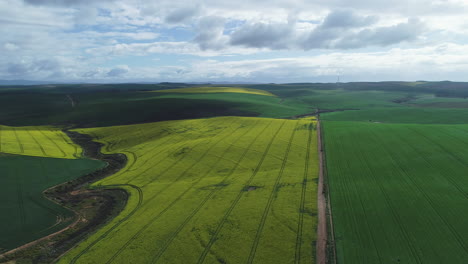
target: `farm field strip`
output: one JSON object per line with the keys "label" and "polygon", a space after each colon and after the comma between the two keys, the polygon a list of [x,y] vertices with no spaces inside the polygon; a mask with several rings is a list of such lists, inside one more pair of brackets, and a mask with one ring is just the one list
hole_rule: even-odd
{"label": "farm field strip", "polygon": [[386,263],[392,261],[410,263],[463,263],[468,260],[466,215],[468,182],[466,174],[468,155],[467,140],[468,125],[437,125],[385,124],[325,121],[325,141],[327,153],[327,165],[338,257],[339,263]]}
{"label": "farm field strip", "polygon": [[[439,204],[439,206],[436,205],[440,200],[438,196],[434,195],[431,192],[425,191],[430,189],[431,186],[427,184],[428,179],[421,180],[417,178],[408,177],[410,182],[426,201],[428,206],[431,210],[431,213],[442,222],[444,223],[444,226],[448,228],[448,232],[456,239],[460,246],[464,249],[465,253],[468,253],[466,245],[462,238],[449,221],[451,219],[446,219],[447,212],[445,204]],[[426,168],[431,168],[430,171],[436,171],[439,169],[431,164],[433,162],[428,161],[424,154],[419,153],[414,144],[407,145],[412,148],[412,150],[419,154],[422,159],[424,160]],[[447,180],[446,173],[439,173],[437,179],[430,179],[431,181],[436,180]],[[405,162],[397,158],[395,158],[397,165],[402,168],[406,165]],[[393,153],[389,145],[386,149],[389,154],[395,157],[397,156],[397,153]],[[408,143],[405,138],[400,135],[399,139],[404,142]],[[429,141],[432,145],[437,145],[437,143],[430,140]],[[442,152],[445,152],[449,155],[447,150],[442,150]],[[454,197],[462,198],[455,194],[454,193]],[[452,186],[447,188],[457,187],[452,184]],[[457,217],[457,215],[451,215],[451,217]],[[423,136],[427,140],[429,138]],[[444,211],[444,214],[439,213]],[[458,227],[463,228],[463,225]]]}
{"label": "farm field strip", "polygon": [[[426,183],[428,179],[421,180],[417,178],[407,177],[425,199],[432,209],[434,215],[437,215],[439,218],[445,225],[456,239],[461,247],[464,249],[465,253],[468,253],[468,248],[463,238],[462,238],[457,230],[461,230],[465,225],[461,225],[455,228],[453,226],[446,217],[449,216],[453,218],[458,217],[457,211],[455,214],[448,212],[446,204],[438,204],[441,198],[426,190],[432,187]],[[425,153],[421,153],[414,144],[410,144],[405,137],[400,136],[399,139],[407,144],[415,152],[420,155],[426,164],[426,168],[430,168],[429,170],[434,172],[438,170],[438,180],[443,179],[449,182],[450,186],[449,188],[447,182],[445,182],[448,188],[452,189],[453,197],[457,197],[462,200],[464,199],[454,192],[453,193],[453,188],[457,189],[462,196],[467,200],[468,196],[459,189],[457,184],[454,184],[449,178],[446,172],[435,166],[425,157]],[[414,129],[410,129],[414,132],[430,142],[434,145],[442,149],[439,151],[453,157],[453,155],[450,150],[448,150],[437,142],[430,139]],[[406,164],[400,160],[397,164],[403,168]],[[466,163],[460,163],[466,168]],[[436,177],[430,180],[437,180]],[[459,163],[459,158],[455,160]],[[446,143],[448,138],[447,136],[445,141]],[[394,153],[394,157],[398,154]],[[390,150],[389,145],[387,150]],[[442,210],[443,214],[440,213]]]}
{"label": "farm field strip", "polygon": [[[301,190],[301,197],[299,205],[299,211],[297,233],[296,239],[295,256],[295,263],[297,264],[302,262],[301,253],[302,255],[302,247],[304,247],[303,237],[304,215],[302,212],[305,212],[306,204],[307,183],[309,180],[310,175],[309,174],[309,164],[311,160],[311,156],[310,153],[313,146],[312,141],[313,133],[312,133],[312,127],[309,132],[306,148],[306,153],[304,163],[304,167],[303,182]],[[316,252],[313,253],[312,256],[316,256]],[[315,128],[317,131],[317,127],[315,124]],[[310,257],[307,253],[306,257]],[[314,189],[310,192],[313,193]],[[321,133],[318,130],[317,133]],[[318,142],[315,143],[318,144]]]}
{"label": "farm field strip", "polygon": [[[246,191],[241,190],[241,194],[242,193]],[[248,184],[245,184],[245,186],[248,186]],[[247,182],[250,183],[250,181]],[[257,168],[258,168],[258,167],[257,166]],[[244,188],[245,190],[245,187]]]}
{"label": "farm field strip", "polygon": [[[218,225],[216,229],[200,257],[197,262],[199,263],[203,263],[214,242],[216,241],[220,231],[223,227],[227,219],[235,207],[245,191],[245,190],[241,189],[228,209],[225,213]],[[278,133],[281,129],[284,124],[284,122],[279,129],[278,129],[269,143],[266,148],[261,158],[252,174],[244,184],[245,188],[249,186],[252,180],[258,172],[270,148]],[[248,147],[246,150],[248,151]]]}
{"label": "farm field strip", "polygon": [[[275,181],[282,164],[271,159],[269,155],[262,162],[262,166],[249,183],[249,185],[258,186],[256,190],[242,195],[236,199],[229,209],[224,219],[225,223],[211,248],[211,252],[226,251],[231,259],[236,259],[236,263],[246,262],[251,253],[255,252],[255,262],[262,263],[285,263],[295,261],[296,257],[295,251],[298,233],[297,223],[288,218],[300,214],[306,214],[310,212],[313,217],[307,217],[307,224],[312,227],[304,236],[301,246],[306,246],[308,254],[301,257],[298,262],[309,263],[314,259],[312,245],[306,242],[315,239],[315,229],[316,221],[315,214],[316,208],[315,201],[315,193],[312,188],[309,193],[314,193],[314,197],[307,201],[307,210],[300,211],[300,196],[303,185],[304,167],[297,164],[297,160],[303,160],[307,152],[303,147],[289,152],[290,154],[299,155],[294,157],[292,164],[288,163],[285,169],[287,171],[279,186],[275,186]],[[309,128],[296,131],[301,136],[295,136],[293,142],[297,140],[307,142]],[[225,247],[238,240],[246,241],[244,245],[234,252]],[[270,195],[274,191],[274,201],[271,205],[271,217],[266,218],[264,214],[268,205]],[[278,149],[278,145],[273,145],[269,152],[286,154],[285,145]],[[250,219],[241,222],[235,227],[246,231],[241,233],[232,228],[233,219]],[[292,132],[288,129],[285,133],[280,134],[279,138],[290,138]],[[266,172],[262,167],[270,168],[272,174]],[[273,241],[283,241],[281,246]],[[259,247],[254,251],[256,242]],[[261,232],[262,224],[265,231]],[[291,144],[292,147],[300,144]],[[308,161],[311,165],[315,162]],[[281,254],[272,252],[283,252]],[[213,258],[210,262],[215,261]]]}
{"label": "farm field strip", "polygon": [[[128,180],[127,183],[131,183],[132,181],[136,181],[137,178],[144,176],[147,172],[152,170],[153,168],[158,166],[162,163],[166,161],[170,157],[167,157],[159,159],[159,161],[153,164],[143,171],[139,171],[139,175],[135,177]],[[158,154],[162,154],[166,151],[170,149],[173,150],[177,150],[177,152],[182,151],[184,151],[184,146],[182,142],[182,146],[179,147],[180,144],[167,144],[168,148],[158,149]],[[171,169],[184,159],[186,157],[183,155],[181,155],[180,158],[172,162],[173,163],[162,172],[158,175],[156,177],[158,178],[165,174],[165,173]],[[139,167],[140,165],[143,167],[147,164],[148,160],[144,162],[140,162]],[[193,145],[192,144],[192,149],[198,146],[201,142],[198,143]],[[153,177],[152,181],[150,181],[142,186],[143,187],[155,180]],[[160,155],[152,155],[151,159],[152,158],[155,158]],[[185,172],[180,175],[182,176],[186,173]],[[209,150],[209,149],[204,153],[206,154]],[[190,168],[190,167],[186,170],[187,172]],[[197,163],[193,163],[194,166]],[[147,151],[145,154],[148,153]],[[198,159],[201,160],[202,158]],[[137,169],[133,170],[136,171]]]}
{"label": "farm field strip", "polygon": [[182,88],[162,90],[156,90],[151,92],[168,93],[240,93],[260,95],[271,96],[275,96],[275,95],[267,91],[263,90],[248,88],[232,87],[195,87],[191,88]]}
{"label": "farm field strip", "polygon": [[[199,162],[203,160],[204,156],[211,155],[211,150],[215,147],[225,139],[225,137],[230,137],[236,132],[238,128],[229,127],[231,128],[222,131],[219,136],[215,142],[214,138],[209,138],[207,141],[203,140],[199,140],[200,138],[196,138],[194,143],[191,147],[192,150],[195,150],[198,146],[203,147],[209,146],[199,155],[201,156],[194,157],[183,155],[179,155],[181,151],[185,151],[184,148],[178,149],[176,153],[179,157],[169,166],[162,172],[154,177],[150,178],[149,181],[145,182],[142,186],[144,187],[152,183],[163,176],[169,171],[173,168],[178,168],[183,167],[178,165],[187,160],[191,165],[184,170],[175,180],[170,179],[169,186],[175,183],[184,177],[195,166],[199,164]],[[163,187],[164,191],[167,187]],[[150,200],[154,199],[152,197]],[[213,142],[213,144],[209,143]]]}
{"label": "farm field strip", "polygon": [[[151,261],[151,263],[156,263],[164,253],[175,238],[187,224],[200,210],[215,193],[221,189],[215,187],[192,212],[177,229],[172,235],[165,243]],[[241,155],[240,160],[234,163],[235,164],[233,169],[231,169],[231,173],[227,174],[218,185],[222,185],[226,184],[226,180],[227,180],[237,168],[252,144],[253,144],[258,137],[262,134],[267,127],[266,125],[265,128],[262,132],[258,134]],[[234,145],[230,144],[218,159],[215,164],[221,160],[232,148]],[[238,138],[233,142],[235,142],[246,135],[248,133],[252,131],[255,127],[255,124],[251,129],[246,131],[244,134],[240,134]],[[204,176],[209,175],[217,166],[212,166],[209,170]],[[195,182],[198,183],[199,181]]]}
{"label": "farm field strip", "polygon": [[282,164],[273,186],[273,188],[269,196],[268,201],[263,212],[262,218],[261,218],[259,226],[257,229],[254,241],[248,258],[247,263],[253,263],[256,252],[260,238],[264,228],[266,219],[268,217],[274,197],[276,190],[277,192],[278,185],[284,172],[285,167],[288,161],[288,158],[291,147],[292,141],[294,137],[296,130],[296,126],[292,132],[288,143],[286,149]]}
{"label": "farm field strip", "polygon": [[[408,227],[404,223],[397,211],[397,204],[393,203],[389,195],[384,188],[383,184],[376,176],[378,173],[378,171],[374,169],[369,161],[361,149],[357,149],[356,157],[364,161],[364,168],[370,172],[368,175],[372,177],[369,182],[378,187],[378,189],[382,195],[384,199],[384,203],[391,213],[393,217],[392,221],[398,226],[395,228],[401,232],[394,232],[397,234],[399,233],[404,239],[412,257],[418,262],[416,263],[422,263],[419,257],[416,253],[414,246],[410,239],[409,234]],[[375,236],[378,236],[378,233],[383,232],[376,229],[374,229],[370,232],[372,236],[372,243],[376,246],[375,250],[375,254],[381,259],[382,259],[379,248],[387,246],[388,249],[392,247],[388,245],[379,245],[376,241]],[[361,200],[361,205],[366,211],[366,217],[370,218],[371,212],[367,211],[367,205],[364,199]],[[393,156],[389,155],[390,159],[393,164],[391,165],[398,166],[394,162]],[[368,225],[370,225],[370,221],[366,220]],[[372,134],[369,132],[370,138],[372,138]],[[383,219],[386,218],[383,216],[379,216]],[[383,231],[387,233],[387,230]],[[383,225],[380,227],[383,228]]]}
{"label": "farm field strip", "polygon": [[[295,121],[258,118],[224,117],[198,120],[189,120],[104,128],[84,129],[79,132],[93,134],[99,141],[113,144],[107,151],[118,152],[133,152],[137,155],[131,169],[100,181],[95,186],[115,186],[127,182],[141,189],[141,195],[130,195],[129,205],[122,214],[60,259],[60,263],[126,263],[130,262],[147,263],[208,263],[223,259],[228,262],[236,262],[237,258],[224,248],[228,247],[242,253],[246,260],[257,235],[257,250],[255,262],[261,263],[266,256],[294,261],[297,249],[302,247],[304,252],[297,263],[313,263],[313,242],[315,238],[315,196],[313,179],[317,177],[318,165],[311,165],[316,159],[316,148],[305,147],[316,133],[312,124],[316,121],[302,120]],[[278,244],[273,252],[270,248],[270,237],[279,237],[272,229],[276,227],[288,239]],[[231,241],[223,241],[227,234],[236,231],[248,236],[248,240],[237,238]],[[304,218],[302,235],[299,240],[297,232],[301,213]],[[240,194],[239,204],[235,205],[223,223],[226,212]],[[256,220],[252,222],[243,218],[242,213],[251,213]],[[145,136],[150,140],[146,143],[137,138],[131,142],[136,135]],[[231,226],[233,220],[241,224],[237,229]],[[171,130],[171,127],[189,127],[191,129]],[[260,225],[265,226],[257,234],[250,229],[257,230]],[[151,158],[151,150],[161,153]],[[308,172],[304,166],[304,161],[310,165]],[[220,233],[213,240],[215,228]],[[246,202],[257,208],[253,212]],[[180,136],[169,140],[175,132]],[[258,203],[251,199],[258,196]],[[138,196],[141,203],[135,202]],[[211,240],[212,246],[206,247]]]}
{"label": "farm field strip", "polygon": [[[240,199],[238,194],[237,199],[236,199],[229,209],[229,214],[236,205],[239,199]],[[217,229],[218,233],[222,226],[223,221],[225,221],[228,215],[225,215],[225,217],[220,224]],[[252,179],[247,180],[249,181],[243,186],[248,186],[250,183]],[[214,236],[213,236],[211,241],[214,241],[216,236],[216,231]],[[201,259],[199,259],[199,262],[203,260],[203,255],[202,254]],[[239,194],[243,193],[245,193],[245,190],[244,190]],[[309,258],[308,261],[309,261],[313,258]],[[209,249],[209,246],[205,247]],[[206,253],[206,248],[205,250],[205,255]],[[256,168],[260,168],[259,166]],[[277,141],[276,138],[275,141]],[[256,170],[257,172],[259,171],[257,170]],[[252,224],[255,225],[255,223]],[[212,261],[214,261],[213,259]],[[263,161],[262,162],[263,164]]]}
{"label": "farm field strip", "polygon": [[[121,174],[133,171],[138,171],[138,169],[133,169],[133,167],[136,163],[140,167],[146,168],[145,172],[139,171],[138,177],[165,161],[167,157],[158,159],[158,162],[154,164],[148,164],[152,166],[146,166],[148,162],[162,155],[166,155],[168,150],[175,149],[179,150],[185,146],[187,139],[178,134],[180,129],[175,129],[172,134],[165,130],[171,130],[177,126],[171,123],[172,126],[167,129],[162,125],[163,130],[158,125],[156,129],[150,128],[148,130],[148,134],[152,136],[151,140],[132,146],[132,151],[119,149],[120,154],[121,153],[127,154],[127,159],[130,154],[127,166],[122,170],[106,179],[110,179],[112,177],[117,177]],[[120,138],[115,138],[111,136],[106,140],[100,140],[101,136],[95,134],[91,132],[88,133],[105,145],[104,150],[105,153],[112,153],[113,150],[111,146],[119,143],[115,142],[120,142]],[[117,135],[130,132],[126,126],[119,127],[112,127],[113,133]],[[189,130],[194,129],[193,125],[190,123],[185,125],[182,130]],[[205,136],[201,134],[190,140],[201,139]],[[198,127],[198,129],[202,129],[206,128],[208,124]],[[180,141],[172,144],[167,144],[176,139]],[[135,180],[136,176],[126,181],[127,185],[131,180]],[[143,160],[142,157],[146,157],[149,153],[151,156],[147,159]],[[147,149],[146,147],[148,143],[151,143],[151,148]],[[141,141],[148,137],[137,137]],[[135,131],[139,131],[143,128],[136,128]],[[155,135],[159,135],[159,138],[154,139]],[[142,153],[137,156],[135,152]],[[105,184],[105,179],[100,184]],[[111,145],[108,141],[114,142]],[[158,122],[164,124],[168,122]],[[80,132],[89,132],[87,130]],[[145,126],[143,123],[142,127]]]}
{"label": "farm field strip", "polygon": [[43,157],[75,159],[81,156],[81,148],[77,147],[64,133],[56,129],[48,127],[12,127],[0,125],[0,152],[4,153]]}

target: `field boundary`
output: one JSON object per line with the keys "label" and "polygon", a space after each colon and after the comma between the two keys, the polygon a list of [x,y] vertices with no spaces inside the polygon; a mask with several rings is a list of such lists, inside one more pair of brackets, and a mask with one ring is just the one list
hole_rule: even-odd
{"label": "field boundary", "polygon": [[331,263],[336,264],[337,260],[336,247],[332,212],[331,207],[330,192],[328,186],[327,170],[326,165],[325,144],[323,138],[323,130],[321,126],[320,116],[318,114],[317,119],[317,135],[318,145],[317,143],[319,158],[319,178],[317,190],[317,201],[318,217],[317,232],[316,255],[317,264],[322,264]]}
{"label": "field boundary", "polygon": [[[82,134],[65,129],[64,132],[69,137],[71,141],[83,148],[83,155],[86,151],[88,159],[102,160],[107,165],[94,171],[70,181],[64,182],[48,188],[42,192],[44,197],[48,200],[74,213],[72,222],[60,230],[32,241],[0,254],[0,262],[5,262],[33,258],[39,263],[54,263],[61,257],[72,249],[81,241],[93,233],[104,224],[115,218],[126,206],[129,195],[127,190],[118,186],[112,186],[108,189],[101,189],[97,190],[87,189],[87,185],[90,183],[114,174],[124,167],[127,162],[126,156],[122,154],[104,154],[100,151],[102,144],[96,142],[88,135]],[[97,213],[94,217],[84,220],[82,212],[85,208],[75,208],[82,200],[98,198],[103,202],[94,209]],[[51,247],[55,249],[52,253],[50,250]],[[53,142],[46,135],[45,137]]]}

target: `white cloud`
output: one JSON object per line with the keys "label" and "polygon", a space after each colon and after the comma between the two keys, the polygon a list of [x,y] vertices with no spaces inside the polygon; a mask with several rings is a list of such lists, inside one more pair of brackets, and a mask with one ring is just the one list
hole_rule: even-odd
{"label": "white cloud", "polygon": [[7,42],[7,44],[6,42],[3,46],[6,51],[12,52],[18,50],[19,48],[16,44]]}
{"label": "white cloud", "polygon": [[83,31],[75,35],[78,37],[92,39],[99,39],[108,38],[121,39],[144,40],[153,40],[157,38],[158,38],[159,34],[154,32],[147,31],[127,32],[109,31],[109,32],[87,31]]}
{"label": "white cloud", "polygon": [[[150,78],[192,80],[234,78],[268,81],[269,77],[277,81],[292,79],[324,78],[335,74],[335,69],[344,68],[354,80],[370,78],[381,79],[389,78],[400,79],[419,76],[415,79],[436,78],[446,79],[464,78],[466,46],[468,42],[468,29],[465,17],[468,6],[468,2],[461,0],[402,0],[386,1],[358,0],[268,0],[252,1],[248,0],[230,1],[209,0],[199,1],[175,1],[107,0],[101,1],[75,0],[2,0],[0,6],[0,78],[53,78],[67,80]],[[174,63],[168,63],[164,60],[157,61],[158,67],[137,65],[139,56],[158,54],[174,57]],[[131,65],[131,69],[118,65],[122,64]],[[199,58],[195,65],[193,55]],[[132,64],[125,62],[133,57]]]}
{"label": "white cloud", "polygon": [[116,78],[122,77],[127,74],[130,70],[130,68],[126,65],[120,65],[110,70],[106,73],[107,77]]}
{"label": "white cloud", "polygon": [[178,76],[179,80],[229,80],[275,82],[304,82],[323,81],[334,82],[338,74],[342,75],[343,81],[360,81],[401,80],[413,81],[421,79],[432,80],[444,80],[447,75],[455,80],[463,80],[464,76],[458,73],[468,71],[468,45],[442,44],[438,46],[413,49],[405,49],[395,48],[384,52],[352,53],[334,52],[321,55],[304,57],[230,61],[208,60],[196,61],[186,67],[183,75]]}
{"label": "white cloud", "polygon": [[204,57],[220,56],[222,55],[227,56],[235,54],[241,54],[246,55],[255,53],[259,50],[244,48],[231,48],[228,50],[202,50],[198,44],[189,42],[151,42],[149,43],[115,44],[115,45],[102,46],[94,48],[90,48],[86,50],[86,53],[96,56],[127,56],[131,55],[138,56],[143,56],[151,54],[171,54],[194,55]]}

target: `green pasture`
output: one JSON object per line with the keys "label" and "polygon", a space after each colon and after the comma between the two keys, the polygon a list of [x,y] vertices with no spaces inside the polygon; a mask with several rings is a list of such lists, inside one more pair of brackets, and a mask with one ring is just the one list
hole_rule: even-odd
{"label": "green pasture", "polygon": [[77,178],[103,166],[102,162],[91,160],[81,159],[82,149],[76,145],[60,130],[50,127],[20,127],[0,126],[0,184],[3,188],[0,194],[0,251],[5,251],[11,249],[62,229],[72,222],[74,214],[70,211],[45,198],[42,193],[46,189],[55,185]]}
{"label": "green pasture", "polygon": [[468,259],[468,226],[466,222],[468,215],[468,178],[466,173],[468,169],[468,125],[438,125],[388,124],[353,122],[338,122],[324,121],[326,159],[338,263],[465,263]]}
{"label": "green pasture", "polygon": [[328,121],[355,121],[375,123],[404,123],[427,124],[468,124],[468,108],[439,108],[417,107],[399,107],[397,108],[379,108],[359,110],[350,110],[333,112],[329,113],[321,114],[321,119]]}
{"label": "green pasture", "polygon": [[0,252],[15,248],[29,242],[60,230],[75,221],[74,214],[70,211],[45,198],[42,193],[46,189],[53,186],[76,178],[103,166],[102,162],[93,160],[79,159],[68,159],[46,158],[4,154],[0,156],[0,186],[4,187],[0,195],[0,243]]}
{"label": "green pasture", "polygon": [[237,93],[252,94],[268,96],[275,96],[271,93],[263,90],[247,88],[237,87],[205,87],[201,87],[181,88],[171,89],[157,90],[153,92],[159,92],[168,93],[166,92],[175,93]]}
{"label": "green pasture", "polygon": [[315,109],[295,100],[289,99],[283,100],[277,97],[248,93],[231,92],[227,93],[161,93],[142,91],[136,89],[127,91],[99,90],[84,90],[80,92],[73,89],[67,93],[63,90],[56,91],[37,87],[37,90],[27,90],[19,92],[4,91],[0,90],[0,124],[15,126],[36,125],[71,125],[81,127],[95,127],[143,123],[159,121],[189,119],[222,116],[242,116],[283,118],[311,112]]}
{"label": "green pasture", "polygon": [[21,155],[58,158],[75,159],[80,157],[82,153],[82,149],[71,141],[66,134],[56,128],[50,127],[13,127],[0,125],[0,153],[17,154]]}

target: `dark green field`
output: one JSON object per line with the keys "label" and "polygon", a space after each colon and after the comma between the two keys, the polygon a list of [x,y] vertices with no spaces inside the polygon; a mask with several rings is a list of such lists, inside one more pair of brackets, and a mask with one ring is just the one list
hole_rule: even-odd
{"label": "dark green field", "polygon": [[53,124],[86,127],[105,126],[221,116],[243,116],[285,118],[303,114],[313,113],[317,109],[324,111],[338,111],[322,115],[323,120],[354,121],[364,121],[416,123],[461,123],[468,122],[468,104],[464,98],[468,97],[468,87],[467,83],[437,82],[404,83],[400,82],[382,82],[380,83],[298,84],[270,84],[237,86],[265,90],[277,95],[277,97],[249,94],[233,93],[187,94],[179,93],[155,93],[151,91],[195,86],[188,84],[139,84],[53,85],[0,87],[0,124],[9,125],[46,125]]}
{"label": "dark green field", "polygon": [[466,173],[468,169],[468,125],[426,125],[404,124],[385,124],[350,122],[328,122],[324,123],[327,166],[337,253],[339,263],[465,263],[468,259],[468,226],[466,220],[468,216],[468,178]]}
{"label": "dark green field", "polygon": [[57,184],[71,180],[83,175],[103,166],[100,161],[81,159],[76,160],[9,155],[0,154],[0,184],[3,188],[0,194],[0,252],[14,248],[59,230],[70,224],[74,218],[72,212],[50,201],[43,197],[42,192],[46,189]]}
{"label": "dark green field", "polygon": [[322,115],[322,120],[333,121],[354,121],[367,122],[390,123],[404,123],[427,124],[468,124],[468,108],[437,108],[401,107],[397,108],[377,108],[361,110],[357,110],[343,111],[328,113]]}
{"label": "dark green field", "polygon": [[154,89],[154,86],[142,85],[134,85],[134,89],[120,90],[108,88],[104,89],[99,85],[93,88],[66,90],[62,87],[52,89],[43,87],[27,88],[17,88],[20,90],[0,89],[0,124],[16,126],[53,124],[60,125],[74,125],[82,127],[91,127],[130,124],[161,121],[200,118],[220,116],[253,116],[283,118],[312,112],[313,108],[294,100],[283,100],[277,97],[250,94],[230,93],[196,94],[155,93],[144,90]]}

